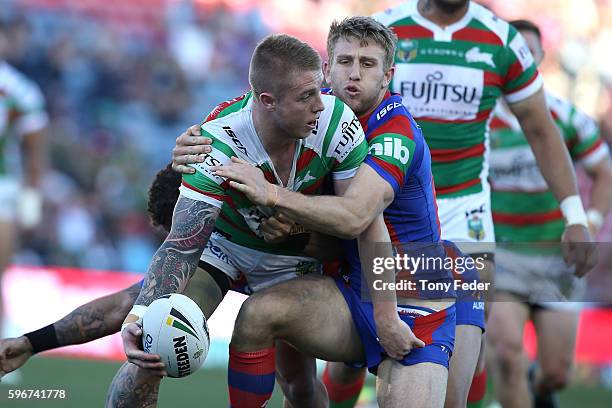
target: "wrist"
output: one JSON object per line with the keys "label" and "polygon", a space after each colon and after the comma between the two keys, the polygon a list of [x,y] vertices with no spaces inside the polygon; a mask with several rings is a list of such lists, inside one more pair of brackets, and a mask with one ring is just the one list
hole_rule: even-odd
{"label": "wrist", "polygon": [[24,334],[23,337],[25,337],[29,343],[33,354],[56,348],[60,347],[60,345],[56,335],[55,328],[53,324],[51,324],[35,331]]}
{"label": "wrist", "polygon": [[584,210],[580,197],[578,195],[575,195],[564,198],[560,204],[560,209],[564,217],[566,226],[577,225],[582,225],[588,229],[588,225],[587,216]]}
{"label": "wrist", "polygon": [[277,206],[279,199],[279,189],[277,185],[270,183],[268,183],[266,187],[267,200],[266,206],[271,208],[275,208]]}
{"label": "wrist", "polygon": [[588,224],[598,231],[603,226],[605,219],[605,218],[602,213],[598,210],[594,208],[590,208],[586,213]]}
{"label": "wrist", "polygon": [[397,310],[395,302],[387,301],[377,302],[373,304],[374,314],[375,319],[378,320],[385,321],[397,318]]}
{"label": "wrist", "polygon": [[134,305],[126,317],[121,327],[122,332],[128,324],[134,323],[141,324],[143,316],[147,309],[147,306],[141,305]]}
{"label": "wrist", "polygon": [[34,349],[32,344],[30,340],[26,335],[23,335],[18,338],[24,343],[24,344],[28,352],[29,352],[32,354],[34,354]]}

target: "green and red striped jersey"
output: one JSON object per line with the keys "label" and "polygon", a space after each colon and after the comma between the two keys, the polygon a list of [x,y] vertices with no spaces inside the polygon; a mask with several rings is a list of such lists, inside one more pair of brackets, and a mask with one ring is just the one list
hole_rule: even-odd
{"label": "green and red striped jersey", "polygon": [[36,84],[11,66],[0,60],[0,177],[7,173],[6,158],[6,148],[9,136],[13,134],[17,136],[40,130],[46,126],[48,119],[45,109],[44,99],[42,93]]}
{"label": "green and red striped jersey", "polygon": [[523,38],[514,28],[477,3],[471,1],[465,17],[443,29],[420,15],[415,0],[403,3],[373,17],[392,28],[399,38],[395,58],[396,71],[390,89],[402,95],[404,104],[420,126],[431,151],[433,172],[438,198],[455,197],[480,192],[487,181],[488,165],[488,142],[489,124],[496,101],[502,95],[510,103],[516,103],[536,93],[542,86],[542,81],[530,52]]}
{"label": "green and red striped jersey", "polygon": [[[209,167],[227,164],[232,156],[236,156],[260,168],[269,182],[282,185],[276,173],[272,161],[261,143],[252,120],[252,93],[243,96],[219,105],[207,118],[201,127],[202,135],[213,139],[213,152],[207,155],[203,163],[192,165],[197,171],[192,175],[183,175],[181,194],[187,198],[205,201],[222,209],[214,227],[233,242],[246,247],[276,254],[289,255],[299,255],[301,250],[289,242],[273,245],[264,241],[259,230],[262,219],[274,214],[272,209],[255,205],[242,194],[230,188],[227,181],[213,174]],[[297,142],[292,169],[286,188],[306,194],[320,194],[324,179],[330,172],[335,180],[352,178],[368,153],[367,145],[361,124],[350,108],[335,96],[323,94],[321,98],[325,107],[320,115],[315,128],[309,136]]]}
{"label": "green and red striped jersey", "polygon": [[[490,179],[492,190],[492,208],[497,242],[560,241],[564,228],[564,222],[558,203],[539,170],[536,159],[521,129],[518,121],[511,113],[507,107],[500,104],[494,111],[495,116],[491,124],[491,166]],[[608,148],[599,135],[599,130],[594,121],[569,102],[554,97],[547,93],[547,103],[552,116],[562,135],[573,160],[587,167],[594,165],[609,154]]]}

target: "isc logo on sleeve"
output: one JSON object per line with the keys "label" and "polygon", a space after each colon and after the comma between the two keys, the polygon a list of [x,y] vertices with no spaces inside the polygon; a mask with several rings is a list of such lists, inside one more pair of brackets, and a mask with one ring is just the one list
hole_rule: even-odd
{"label": "isc logo on sleeve", "polygon": [[408,163],[410,155],[410,151],[407,147],[403,146],[401,140],[388,137],[383,138],[383,143],[375,143],[371,145],[369,151],[371,155],[376,156],[385,156],[394,158],[400,161],[404,165]]}

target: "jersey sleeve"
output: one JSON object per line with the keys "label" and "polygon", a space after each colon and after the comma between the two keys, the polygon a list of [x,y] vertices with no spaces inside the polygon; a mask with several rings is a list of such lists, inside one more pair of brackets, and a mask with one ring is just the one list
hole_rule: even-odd
{"label": "jersey sleeve", "polygon": [[202,136],[210,137],[213,141],[214,145],[213,151],[205,156],[204,162],[188,165],[196,169],[195,174],[183,174],[180,190],[181,195],[194,200],[203,201],[220,208],[225,200],[226,192],[229,185],[226,180],[221,177],[214,175],[210,167],[224,165],[231,162],[231,157],[239,155],[219,136],[212,132],[207,130],[206,124],[201,126]]}
{"label": "jersey sleeve", "polygon": [[17,134],[21,135],[42,130],[48,124],[48,116],[45,109],[45,103],[43,95],[38,85],[20,73],[14,72],[12,81],[7,87],[9,101],[11,108],[16,114],[15,130]]}
{"label": "jersey sleeve", "polygon": [[514,27],[509,26],[508,42],[503,51],[505,55],[503,59],[505,63],[501,73],[503,83],[502,88],[506,101],[511,104],[519,102],[531,96],[541,89],[543,85],[543,81],[537,69],[536,63],[523,37]]}
{"label": "jersey sleeve", "polygon": [[416,144],[411,138],[404,134],[392,133],[382,133],[371,138],[369,142],[369,153],[366,158],[365,162],[385,180],[390,184],[396,196],[405,183],[407,173],[413,160]]}
{"label": "jersey sleeve", "polygon": [[339,180],[351,178],[356,174],[357,170],[364,160],[367,154],[367,145],[362,127],[358,119],[348,106],[336,98],[335,109],[341,109],[341,113],[328,130],[329,135],[325,137],[331,141],[327,144],[327,156],[334,158],[334,166],[332,172],[334,180]]}
{"label": "jersey sleeve", "polygon": [[609,154],[609,150],[607,144],[601,139],[599,129],[595,121],[583,112],[573,107],[567,128],[574,134],[573,142],[570,146],[570,153],[573,159],[579,162],[587,168],[594,165]]}

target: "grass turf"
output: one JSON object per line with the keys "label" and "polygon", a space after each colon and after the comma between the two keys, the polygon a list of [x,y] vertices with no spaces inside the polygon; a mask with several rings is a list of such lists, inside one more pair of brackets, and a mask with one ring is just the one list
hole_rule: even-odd
{"label": "grass turf", "polygon": [[[35,407],[60,407],[65,408],[80,407],[103,407],[107,388],[120,364],[107,362],[76,360],[47,357],[34,357],[21,370],[21,382],[17,384],[0,383],[0,407],[14,407],[18,408]],[[224,368],[208,368],[182,379],[167,379],[163,381],[160,394],[159,407],[228,407],[226,386],[227,376]],[[591,408],[609,407],[612,400],[612,391],[601,388],[594,388],[578,385],[574,385],[560,395],[562,408],[578,407]],[[66,399],[30,399],[8,400],[8,393],[11,389],[15,390],[34,389],[56,389],[65,390],[67,395]],[[276,386],[274,396],[268,407],[272,408],[281,407],[280,387]],[[373,378],[368,378],[371,386]]]}

